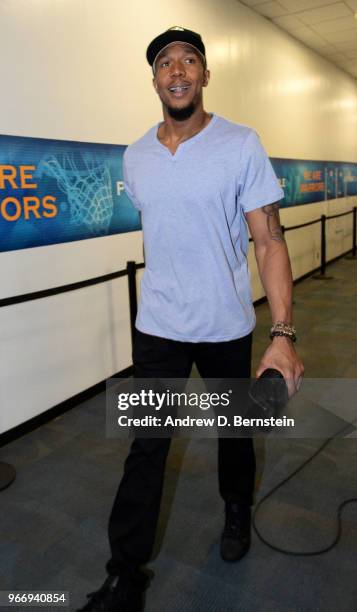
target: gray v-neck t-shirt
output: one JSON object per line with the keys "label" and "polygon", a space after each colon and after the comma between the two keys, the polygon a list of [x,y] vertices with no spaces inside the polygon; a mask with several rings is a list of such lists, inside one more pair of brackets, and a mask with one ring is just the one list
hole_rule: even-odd
{"label": "gray v-neck t-shirt", "polygon": [[227,341],[245,336],[253,330],[256,322],[247,260],[248,234],[244,213],[282,199],[284,195],[268,157],[256,132],[247,126],[236,124],[212,113],[211,121],[198,133],[180,144],[174,156],[157,138],[158,124],[126,149],[123,160],[125,189],[135,208],[141,212],[145,254],[145,269],[141,284],[139,307],[135,325],[140,331],[160,337],[187,342],[210,342]]}

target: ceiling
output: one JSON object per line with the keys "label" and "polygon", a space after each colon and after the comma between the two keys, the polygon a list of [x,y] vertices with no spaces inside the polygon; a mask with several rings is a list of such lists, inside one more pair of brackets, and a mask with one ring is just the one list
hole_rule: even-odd
{"label": "ceiling", "polygon": [[351,75],[357,78],[357,17],[357,0],[346,0],[342,1],[332,0],[240,0],[240,2],[268,19],[297,39]]}

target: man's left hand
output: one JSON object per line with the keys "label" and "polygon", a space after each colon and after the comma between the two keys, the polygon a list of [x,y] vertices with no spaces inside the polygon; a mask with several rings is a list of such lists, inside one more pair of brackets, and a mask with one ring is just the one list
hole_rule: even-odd
{"label": "man's left hand", "polygon": [[267,368],[272,368],[280,371],[284,378],[288,389],[290,399],[299,389],[304,372],[304,366],[295,349],[292,340],[287,337],[282,336],[278,336],[273,338],[271,343],[265,352],[256,372],[257,379]]}

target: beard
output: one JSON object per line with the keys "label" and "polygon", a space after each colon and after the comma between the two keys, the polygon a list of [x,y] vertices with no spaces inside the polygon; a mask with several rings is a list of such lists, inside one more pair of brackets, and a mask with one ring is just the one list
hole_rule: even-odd
{"label": "beard", "polygon": [[168,115],[169,113],[170,117],[177,121],[183,121],[191,117],[195,110],[195,105],[192,101],[188,106],[181,108],[179,108],[167,107]]}

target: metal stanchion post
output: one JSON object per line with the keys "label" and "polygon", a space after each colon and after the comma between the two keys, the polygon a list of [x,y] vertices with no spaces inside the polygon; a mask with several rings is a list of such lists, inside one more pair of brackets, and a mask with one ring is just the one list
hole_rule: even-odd
{"label": "metal stanchion post", "polygon": [[357,258],[357,247],[356,243],[357,241],[356,237],[357,229],[357,206],[353,207],[353,218],[352,239],[352,251],[351,255],[346,256],[346,259],[352,259],[356,260]]}
{"label": "metal stanchion post", "polygon": [[136,265],[135,261],[128,261],[127,264],[128,281],[129,295],[130,316],[131,330],[132,344],[134,341],[135,326],[135,322],[137,311],[137,302],[136,279]]}
{"label": "metal stanchion post", "polygon": [[320,255],[320,273],[312,276],[313,279],[318,280],[329,280],[333,277],[325,275],[326,267],[326,215],[322,214],[321,217],[321,232]]}
{"label": "metal stanchion post", "polygon": [[321,264],[320,273],[321,275],[325,275],[326,267],[326,215],[322,215],[321,218]]}

